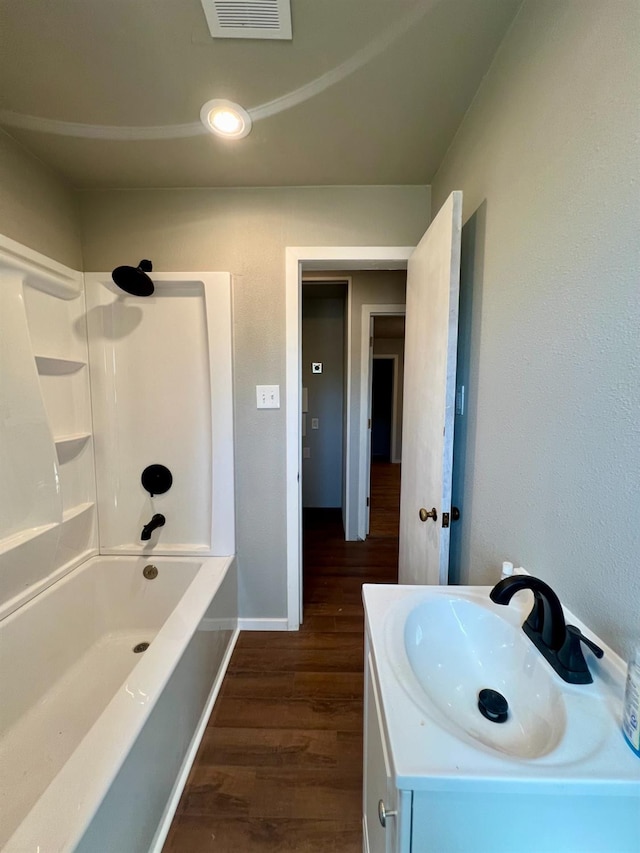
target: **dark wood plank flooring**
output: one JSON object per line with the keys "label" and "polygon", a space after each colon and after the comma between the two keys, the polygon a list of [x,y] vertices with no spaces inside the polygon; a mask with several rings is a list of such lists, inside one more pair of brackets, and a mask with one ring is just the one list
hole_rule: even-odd
{"label": "dark wood plank flooring", "polygon": [[401,465],[392,463],[373,462],[371,467],[370,490],[370,523],[369,536],[377,538],[397,537],[399,528]]}
{"label": "dark wood plank flooring", "polygon": [[316,510],[305,512],[304,561],[304,624],[299,632],[242,632],[164,847],[164,853],[356,853],[361,853],[363,638],[364,621],[360,587],[366,582],[397,582],[397,535],[369,539],[365,542],[345,542],[339,510]]}

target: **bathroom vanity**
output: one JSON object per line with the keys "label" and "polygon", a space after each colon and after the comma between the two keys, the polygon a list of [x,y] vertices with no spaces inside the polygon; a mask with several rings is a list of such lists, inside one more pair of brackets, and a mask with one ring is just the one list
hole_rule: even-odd
{"label": "bathroom vanity", "polygon": [[[640,763],[625,743],[620,730],[624,675],[624,663],[606,646],[603,660],[587,655],[594,682],[586,685],[566,684],[550,667],[520,628],[533,603],[529,592],[517,595],[508,606],[495,605],[489,598],[490,587],[363,586],[366,619],[365,670],[363,831],[365,853],[571,853],[636,853],[640,848]],[[486,718],[478,708],[478,693],[485,688],[497,691],[508,701],[508,716],[502,723]],[[566,620],[589,632],[565,610]]]}

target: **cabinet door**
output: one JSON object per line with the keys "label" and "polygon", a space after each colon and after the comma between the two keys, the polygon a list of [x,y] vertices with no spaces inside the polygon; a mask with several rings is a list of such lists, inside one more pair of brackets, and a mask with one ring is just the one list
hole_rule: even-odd
{"label": "cabinet door", "polygon": [[366,657],[365,678],[363,798],[364,815],[363,819],[364,853],[400,853],[401,847],[398,837],[398,815],[387,816],[384,828],[380,820],[379,805],[381,801],[386,811],[398,812],[398,793],[393,783],[384,734],[380,704],[377,692],[371,657],[368,653]]}

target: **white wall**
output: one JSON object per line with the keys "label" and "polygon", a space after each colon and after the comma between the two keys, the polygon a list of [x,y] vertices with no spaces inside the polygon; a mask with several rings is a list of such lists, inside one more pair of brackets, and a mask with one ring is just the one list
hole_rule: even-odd
{"label": "white wall", "polygon": [[[241,617],[286,617],[285,442],[285,410],[256,411],[255,384],[280,384],[283,395],[285,376],[285,247],[290,246],[331,245],[415,245],[427,226],[430,216],[429,187],[353,187],[110,191],[90,191],[79,193],[83,233],[83,247],[86,270],[106,271],[121,263],[136,263],[143,257],[151,258],[157,271],[226,270],[233,274],[235,435],[237,502],[237,547],[239,562],[239,592]],[[353,476],[357,476],[357,459],[352,461]],[[359,325],[353,331],[359,346]]]}
{"label": "white wall", "polygon": [[640,265],[639,146],[640,15],[635,0],[604,3],[599,0],[527,0],[505,39],[433,183],[434,213],[453,189],[464,190],[465,217],[477,240],[465,274],[474,293],[469,321],[469,379],[460,552],[462,581],[493,583],[501,560],[509,558],[552,584],[569,607],[616,649],[626,654],[640,635],[640,350],[639,273]]}

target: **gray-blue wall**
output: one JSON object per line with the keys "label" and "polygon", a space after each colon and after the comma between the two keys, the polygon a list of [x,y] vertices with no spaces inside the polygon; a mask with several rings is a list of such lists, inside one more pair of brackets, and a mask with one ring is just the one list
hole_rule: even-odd
{"label": "gray-blue wall", "polygon": [[[302,385],[308,389],[308,412],[306,418],[306,435],[302,441],[303,447],[307,447],[310,454],[309,458],[302,458],[302,498],[304,507],[340,507],[342,503],[343,455],[343,416],[345,371],[344,362],[344,338],[345,298],[306,296],[307,286],[303,290],[302,321]],[[324,368],[322,374],[312,374],[311,362],[321,362]],[[319,429],[312,429],[313,418],[318,418]],[[311,285],[315,290],[323,285]]]}

